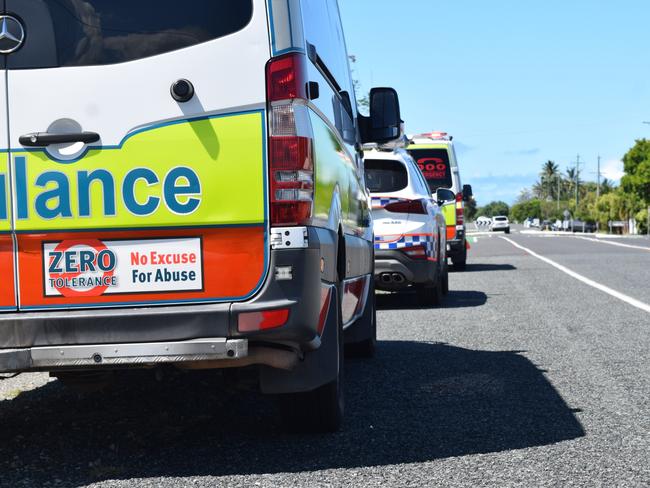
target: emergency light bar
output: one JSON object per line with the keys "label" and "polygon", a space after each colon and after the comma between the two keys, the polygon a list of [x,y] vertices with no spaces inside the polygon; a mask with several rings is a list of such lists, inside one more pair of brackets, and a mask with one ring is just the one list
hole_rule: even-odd
{"label": "emergency light bar", "polygon": [[396,149],[405,149],[409,142],[408,138],[403,134],[399,139],[382,144],[372,143],[367,143],[362,146],[362,150],[371,150],[375,149],[379,151],[392,151]]}
{"label": "emergency light bar", "polygon": [[411,140],[418,139],[426,139],[439,140],[452,141],[454,136],[449,136],[448,133],[440,131],[432,131],[434,132],[424,133],[410,137]]}

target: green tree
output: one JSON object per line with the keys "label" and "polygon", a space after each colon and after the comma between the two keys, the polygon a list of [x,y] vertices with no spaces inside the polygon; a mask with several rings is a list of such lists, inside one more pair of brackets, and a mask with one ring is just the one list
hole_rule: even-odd
{"label": "green tree", "polygon": [[624,193],[635,196],[641,205],[647,205],[650,201],[650,140],[645,139],[641,139],[636,141],[635,145],[627,152],[623,158],[624,168],[625,174],[621,181],[621,187]]}
{"label": "green tree", "polygon": [[477,216],[478,207],[476,201],[473,197],[466,202],[464,207],[465,217],[468,221],[474,221]]}
{"label": "green tree", "polygon": [[500,201],[494,201],[478,209],[478,215],[484,216],[491,217],[499,215],[508,216],[510,209],[507,203]]}
{"label": "green tree", "polygon": [[544,163],[540,177],[540,186],[543,190],[542,192],[545,198],[554,200],[557,199],[558,185],[558,179],[560,178],[559,167],[554,161],[549,160]]}
{"label": "green tree", "polygon": [[515,221],[522,222],[528,218],[542,218],[542,202],[538,199],[530,199],[530,200],[517,203],[510,209],[510,218]]}
{"label": "green tree", "polygon": [[614,183],[609,180],[610,179],[604,178],[601,183],[600,194],[603,195],[613,191],[614,187]]}

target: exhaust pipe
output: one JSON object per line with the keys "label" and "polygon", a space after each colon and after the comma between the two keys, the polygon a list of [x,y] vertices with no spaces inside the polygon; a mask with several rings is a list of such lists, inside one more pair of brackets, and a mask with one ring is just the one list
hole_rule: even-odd
{"label": "exhaust pipe", "polygon": [[391,278],[393,282],[397,284],[401,284],[405,282],[406,281],[404,275],[403,275],[400,273],[392,273]]}
{"label": "exhaust pipe", "polygon": [[392,276],[390,273],[382,273],[380,277],[382,282],[388,284],[392,282],[393,281],[393,277]]}

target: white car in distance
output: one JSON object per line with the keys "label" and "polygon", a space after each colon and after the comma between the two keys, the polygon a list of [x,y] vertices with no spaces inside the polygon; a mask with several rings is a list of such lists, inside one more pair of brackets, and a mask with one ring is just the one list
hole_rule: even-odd
{"label": "white car in distance", "polygon": [[504,216],[494,216],[491,223],[490,228],[491,231],[502,231],[509,235],[510,232],[510,226],[508,217]]}

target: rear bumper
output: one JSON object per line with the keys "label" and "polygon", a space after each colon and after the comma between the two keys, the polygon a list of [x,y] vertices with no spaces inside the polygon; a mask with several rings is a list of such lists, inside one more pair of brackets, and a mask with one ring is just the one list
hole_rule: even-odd
{"label": "rear bumper", "polygon": [[410,258],[400,251],[392,250],[375,250],[375,288],[383,290],[390,291],[403,289],[413,284],[423,284],[432,282],[435,278],[432,272],[433,267],[431,262],[424,260],[415,260]]}
{"label": "rear bumper", "polygon": [[[270,254],[269,274],[262,288],[255,297],[245,302],[174,306],[44,312],[31,312],[0,314],[0,371],[50,370],[57,368],[104,366],[143,365],[167,362],[226,360],[246,357],[249,348],[268,344],[301,351],[307,351],[320,347],[320,338],[317,331],[321,302],[321,287],[334,279],[328,268],[321,273],[321,259],[328,263],[334,263],[336,235],[324,229],[309,228],[309,248],[272,250]],[[240,333],[237,326],[239,314],[243,312],[255,312],[281,308],[289,309],[288,321],[279,328],[263,331]],[[275,278],[275,268],[292,267],[292,280],[279,280]]]}
{"label": "rear bumper", "polygon": [[240,360],[248,356],[248,341],[244,339],[233,339],[216,338],[208,339],[174,342],[125,344],[102,344],[74,346],[50,346],[0,351],[0,370],[4,372],[73,369],[105,366],[112,367],[122,367],[138,365],[154,365],[164,363],[176,363],[200,361],[233,360]]}

